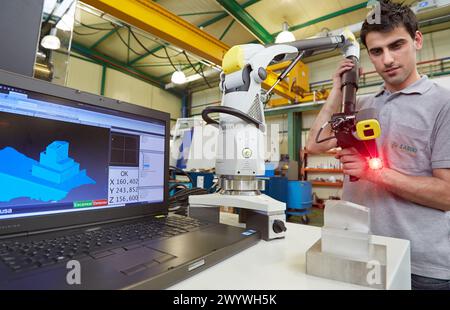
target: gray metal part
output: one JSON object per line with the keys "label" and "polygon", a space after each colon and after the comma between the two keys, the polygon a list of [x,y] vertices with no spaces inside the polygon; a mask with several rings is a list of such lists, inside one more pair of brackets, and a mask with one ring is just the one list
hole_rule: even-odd
{"label": "gray metal part", "polygon": [[188,215],[189,217],[198,219],[205,220],[212,223],[219,223],[220,221],[220,207],[199,207],[189,206],[188,211]]}
{"label": "gray metal part", "polygon": [[43,7],[44,0],[16,0],[12,1],[2,1],[0,13],[0,40],[1,44],[0,55],[0,69],[5,70],[32,77],[33,75],[34,67],[39,40]]}
{"label": "gray metal part", "polygon": [[284,238],[286,234],[282,233],[276,234],[273,230],[271,223],[271,216],[250,210],[245,210],[245,215],[239,220],[243,220],[246,224],[246,228],[255,230],[260,232],[262,240],[268,241],[274,239]]}
{"label": "gray metal part", "polygon": [[253,229],[259,231],[261,234],[261,238],[266,241],[270,240],[269,239],[269,229],[268,225],[269,217],[266,215],[261,214],[254,212],[250,210],[246,210],[245,221],[247,230],[248,229]]}
{"label": "gray metal part", "polygon": [[246,177],[248,178],[242,177],[233,176],[225,177],[223,176],[218,179],[219,183],[218,186],[225,191],[259,191],[265,189],[265,180],[261,179],[257,179],[256,177]]}
{"label": "gray metal part", "polygon": [[289,180],[293,180],[297,181],[299,179],[298,176],[299,169],[298,168],[298,162],[293,160],[290,160],[289,163],[289,167],[287,175],[288,179]]}
{"label": "gray metal part", "polygon": [[295,42],[283,43],[283,44],[292,46],[296,48],[300,51],[310,51],[315,52],[325,50],[332,49],[343,46],[345,42],[345,38],[342,36],[331,36],[333,37],[328,37],[309,39],[301,40],[293,41]]}
{"label": "gray metal part", "polygon": [[[219,224],[205,229],[195,231],[170,238],[143,243],[141,247],[117,254],[98,259],[87,257],[80,259],[81,271],[81,284],[68,285],[66,279],[67,274],[70,270],[63,264],[36,271],[32,273],[13,273],[0,264],[0,289],[8,290],[17,289],[30,289],[34,290],[51,289],[63,290],[98,289],[163,289],[187,278],[257,243],[261,239],[258,233],[249,236],[241,234],[245,229]],[[189,272],[189,266],[203,259],[205,264]],[[138,272],[127,275],[123,272],[137,267]],[[153,261],[162,257],[164,261],[160,263]],[[146,268],[139,268],[142,264]]]}
{"label": "gray metal part", "polygon": [[[275,234],[272,230],[270,216],[266,214],[264,214],[251,210],[240,208],[239,211],[239,223],[246,223],[246,229],[252,229],[259,232],[263,240],[267,241],[273,239],[273,235]],[[199,207],[193,206],[189,208],[189,215],[190,217],[208,221],[216,223],[220,222],[220,207]],[[279,238],[284,238],[284,234],[280,234]]]}
{"label": "gray metal part", "polygon": [[[287,162],[285,161],[281,161],[278,166],[277,171],[279,171],[280,175],[287,177],[289,181],[298,181],[299,179],[298,172],[299,174],[299,167],[298,169],[299,164],[298,161],[292,160],[291,159]],[[287,170],[282,168],[285,164],[289,165]]]}
{"label": "gray metal part", "polygon": [[[386,245],[371,244],[371,258],[367,261],[359,261],[348,259],[325,253],[321,251],[321,240],[318,240],[306,253],[306,273],[315,276],[354,284],[379,289],[386,289],[387,285],[386,281],[387,277],[386,256]],[[380,283],[369,284],[367,280],[370,277],[369,272],[373,271],[370,267],[370,262],[379,262],[380,279]]]}

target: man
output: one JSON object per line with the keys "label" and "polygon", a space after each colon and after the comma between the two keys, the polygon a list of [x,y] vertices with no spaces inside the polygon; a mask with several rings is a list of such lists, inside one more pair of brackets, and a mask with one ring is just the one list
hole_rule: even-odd
{"label": "man", "polygon": [[[381,90],[373,96],[360,98],[357,103],[357,110],[370,107],[377,109],[382,134],[376,141],[385,167],[378,170],[369,170],[367,159],[361,156],[354,148],[344,149],[336,156],[342,163],[345,176],[343,199],[369,207],[371,211],[371,227],[374,234],[411,240],[412,289],[450,289],[450,105],[450,92],[439,86],[424,76],[420,76],[417,70],[416,53],[422,48],[423,38],[418,28],[415,15],[409,8],[386,0],[380,2],[381,8],[381,23],[377,24],[364,22],[361,31],[361,41],[367,48],[369,57],[377,72],[385,80]],[[348,60],[344,60],[333,77],[333,88],[327,101],[321,110],[311,129],[306,147],[308,152],[315,153],[323,152],[336,146],[336,139],[319,144],[315,143],[315,138],[321,125],[329,120],[333,113],[339,112],[342,99],[341,84],[341,74],[352,68],[353,64]],[[361,179],[355,183],[347,180],[350,175]],[[330,130],[320,136],[332,135]]]}

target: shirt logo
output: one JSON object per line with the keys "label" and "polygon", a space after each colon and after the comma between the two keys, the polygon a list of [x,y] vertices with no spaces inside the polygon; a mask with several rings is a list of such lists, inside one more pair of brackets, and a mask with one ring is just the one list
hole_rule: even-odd
{"label": "shirt logo", "polygon": [[412,156],[416,156],[417,154],[417,148],[413,146],[412,146],[402,143],[399,144],[395,142],[392,142],[391,144],[391,148],[394,149],[396,149],[404,153],[408,154]]}

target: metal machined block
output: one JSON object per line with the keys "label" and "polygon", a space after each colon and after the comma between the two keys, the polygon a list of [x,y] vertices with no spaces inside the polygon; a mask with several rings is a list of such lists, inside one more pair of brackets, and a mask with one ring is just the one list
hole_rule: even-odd
{"label": "metal machined block", "polygon": [[386,263],[387,259],[386,254],[387,253],[386,246],[377,244],[370,244],[370,256],[368,260],[359,260],[342,256],[322,252],[321,247],[321,240],[318,240],[306,253],[306,273],[315,276],[343,282],[345,282],[377,289],[387,289],[387,272]]}

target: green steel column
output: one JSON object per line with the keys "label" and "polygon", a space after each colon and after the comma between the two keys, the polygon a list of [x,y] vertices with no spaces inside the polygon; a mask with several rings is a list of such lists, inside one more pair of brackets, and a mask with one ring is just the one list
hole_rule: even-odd
{"label": "green steel column", "polygon": [[296,130],[297,134],[296,135],[297,139],[296,148],[296,160],[299,161],[303,158],[300,157],[300,152],[303,148],[302,141],[302,132],[303,126],[302,117],[302,113],[297,113],[297,115],[298,117],[296,126],[297,124]]}
{"label": "green steel column", "polygon": [[112,35],[118,31],[119,27],[117,27],[113,29],[99,39],[93,44],[89,47],[92,49],[94,49],[101,43]]}
{"label": "green steel column", "polygon": [[302,126],[301,121],[301,113],[297,113],[289,111],[288,114],[288,153],[290,159],[298,161],[299,159],[299,152],[301,148],[301,130]]}
{"label": "green steel column", "polygon": [[342,9],[320,17],[315,19],[313,19],[305,23],[296,25],[289,27],[289,31],[295,31],[299,29],[319,23],[339,16],[359,10],[367,7],[367,1],[364,1],[364,2]]}
{"label": "green steel column", "polygon": [[184,92],[181,99],[181,117],[183,118],[187,118],[188,116],[188,110],[189,100],[189,96],[188,92]]}
{"label": "green steel column", "polygon": [[222,40],[233,25],[235,21],[235,19],[233,19],[225,29],[221,36],[220,35],[219,40]]}
{"label": "green steel column", "polygon": [[[215,23],[229,16],[226,12],[223,12],[223,13],[217,16],[198,25],[199,28],[203,28]],[[261,0],[249,0],[241,5],[242,8],[245,8],[254,4],[255,3],[259,2]]]}
{"label": "green steel column", "polygon": [[224,12],[222,11],[207,11],[205,12],[199,12],[185,13],[179,14],[177,15],[181,17],[186,16],[193,16],[204,15],[217,14],[221,14]]}
{"label": "green steel column", "polygon": [[147,51],[141,55],[133,59],[128,62],[128,65],[131,65],[144,58],[150,55],[151,54],[155,53],[162,49],[166,46],[168,46],[168,44],[164,44],[156,47],[151,50]]}
{"label": "green steel column", "polygon": [[216,0],[225,10],[239,22],[248,30],[260,41],[265,44],[273,42],[273,38],[271,34],[260,24],[242,7],[234,0]]}
{"label": "green steel column", "polygon": [[129,64],[130,60],[130,48],[128,47],[132,46],[130,44],[131,35],[131,31],[129,27],[128,30],[128,39],[127,37],[128,42],[127,45],[128,43],[127,48],[127,64]]}
{"label": "green steel column", "polygon": [[102,67],[101,85],[101,89],[100,93],[103,97],[105,93],[106,76],[106,72],[107,68],[106,64],[103,64]]}

